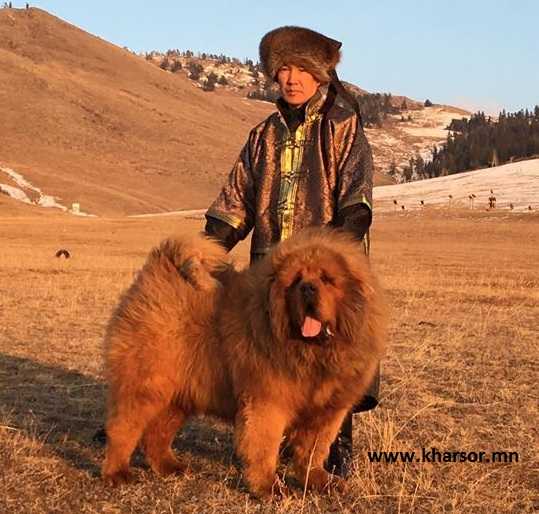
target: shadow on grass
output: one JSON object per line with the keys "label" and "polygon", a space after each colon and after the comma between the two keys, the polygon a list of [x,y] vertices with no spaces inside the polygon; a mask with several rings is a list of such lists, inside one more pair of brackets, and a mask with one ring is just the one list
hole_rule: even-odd
{"label": "shadow on grass", "polygon": [[[23,358],[0,354],[0,425],[5,425],[29,437],[42,440],[48,449],[74,467],[87,472],[97,478],[104,451],[103,445],[93,440],[95,433],[104,426],[106,385],[92,377],[73,371]],[[175,448],[178,453],[188,456],[194,471],[201,471],[208,463],[229,466],[234,462],[231,431],[225,426],[204,420],[192,420],[179,433],[175,442]],[[143,459],[138,453],[133,460],[133,466],[143,466]]]}

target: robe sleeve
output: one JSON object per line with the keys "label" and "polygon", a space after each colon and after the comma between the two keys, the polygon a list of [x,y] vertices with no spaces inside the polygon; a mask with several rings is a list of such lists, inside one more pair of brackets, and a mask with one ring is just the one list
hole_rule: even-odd
{"label": "robe sleeve", "polygon": [[349,207],[360,205],[368,210],[372,214],[373,163],[372,152],[363,130],[357,120],[357,116],[353,115],[347,120],[342,129],[338,146],[341,150],[338,155],[337,184],[336,199],[337,203],[336,207],[339,214],[344,214]]}
{"label": "robe sleeve", "polygon": [[236,245],[239,240],[239,232],[232,226],[216,218],[207,215],[207,221],[205,227],[205,234],[215,240],[220,244],[228,251],[229,251]]}
{"label": "robe sleeve", "polygon": [[206,213],[207,220],[216,219],[227,224],[235,229],[234,244],[248,235],[254,224],[255,200],[255,186],[251,166],[251,156],[252,132],[248,141],[242,150],[221,191]]}

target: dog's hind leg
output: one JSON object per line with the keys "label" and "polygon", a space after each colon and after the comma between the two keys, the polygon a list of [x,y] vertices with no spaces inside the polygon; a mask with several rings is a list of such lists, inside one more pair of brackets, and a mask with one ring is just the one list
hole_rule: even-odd
{"label": "dog's hind leg", "polygon": [[172,406],[168,406],[151,420],[144,432],[142,442],[142,446],[148,463],[157,474],[164,476],[174,473],[179,473],[185,471],[185,466],[175,455],[171,447],[175,434],[183,424],[186,418],[186,414],[182,411]]}
{"label": "dog's hind leg", "polygon": [[114,486],[131,481],[129,463],[131,456],[137,445],[150,419],[152,419],[163,406],[150,402],[137,402],[129,405],[121,404],[116,407],[116,411],[109,419],[106,424],[107,444],[105,458],[102,468],[102,476],[104,480]]}

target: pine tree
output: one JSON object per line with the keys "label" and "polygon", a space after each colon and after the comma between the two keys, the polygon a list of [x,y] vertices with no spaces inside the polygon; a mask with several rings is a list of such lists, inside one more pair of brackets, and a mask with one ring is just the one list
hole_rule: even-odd
{"label": "pine tree", "polygon": [[215,89],[215,84],[217,83],[218,79],[217,75],[213,72],[211,72],[208,76],[206,81],[204,82],[203,86],[203,90],[206,91],[214,91]]}
{"label": "pine tree", "polygon": [[159,65],[161,69],[166,70],[168,70],[170,66],[170,64],[169,60],[167,56],[165,56],[161,61],[160,65]]}
{"label": "pine tree", "polygon": [[171,65],[170,70],[172,73],[176,73],[181,70],[182,70],[182,65],[181,61],[177,60],[174,60]]}
{"label": "pine tree", "polygon": [[200,64],[194,62],[190,62],[189,65],[189,78],[197,82],[200,78],[203,68]]}

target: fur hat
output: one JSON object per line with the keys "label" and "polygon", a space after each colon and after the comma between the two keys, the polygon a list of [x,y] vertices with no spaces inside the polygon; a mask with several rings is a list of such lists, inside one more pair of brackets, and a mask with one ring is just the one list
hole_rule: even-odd
{"label": "fur hat", "polygon": [[295,26],[283,26],[267,33],[262,39],[259,46],[260,61],[265,75],[271,80],[276,80],[276,76],[280,67],[287,64],[301,66],[311,73],[320,83],[325,84],[331,81],[331,72],[336,66],[340,59],[340,51],[341,43],[312,30]]}

